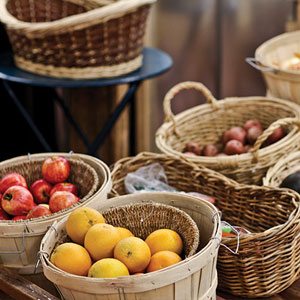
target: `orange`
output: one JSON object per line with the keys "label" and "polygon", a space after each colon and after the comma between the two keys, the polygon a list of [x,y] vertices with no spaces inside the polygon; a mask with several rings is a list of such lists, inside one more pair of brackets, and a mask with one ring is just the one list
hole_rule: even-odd
{"label": "orange", "polygon": [[113,253],[115,245],[119,242],[120,238],[118,229],[111,225],[104,223],[99,223],[101,224],[96,224],[91,227],[88,231],[85,236],[84,242],[84,246],[88,251],[93,259],[96,261],[105,258],[113,257]]}
{"label": "orange", "polygon": [[118,229],[121,239],[128,237],[134,236],[134,235],[129,229],[122,227],[115,227]]}
{"label": "orange", "polygon": [[69,216],[66,223],[66,230],[69,237],[76,243],[83,245],[84,243],[84,239],[87,232],[92,226],[98,223],[105,223],[105,220],[101,213],[96,210],[92,208],[86,207],[80,207],[73,211]]}
{"label": "orange", "polygon": [[182,260],[180,256],[176,253],[171,251],[159,251],[152,256],[149,264],[147,268],[147,272],[151,272],[159,270],[167,267],[177,263],[181,261]]}
{"label": "orange", "polygon": [[92,264],[91,258],[90,258],[89,254],[85,248],[77,244],[73,243],[64,243],[55,248],[51,255],[50,260],[55,266],[64,271],[72,274],[77,275],[86,276],[88,273],[88,271]]}
{"label": "orange", "polygon": [[110,278],[129,275],[129,272],[127,268],[123,263],[116,259],[112,258],[104,258],[94,263],[89,270],[88,275],[89,277],[100,278]]}
{"label": "orange", "polygon": [[152,255],[160,251],[168,250],[176,253],[179,255],[181,254],[183,247],[183,242],[179,234],[176,232],[172,230],[168,229],[159,229],[149,234],[145,241],[148,245],[151,251]]}
{"label": "orange", "polygon": [[127,267],[130,273],[135,273],[142,272],[146,268],[150,261],[151,255],[150,249],[146,243],[142,239],[135,237],[129,237],[123,239],[119,241],[115,247],[114,252],[114,257],[124,263]]}

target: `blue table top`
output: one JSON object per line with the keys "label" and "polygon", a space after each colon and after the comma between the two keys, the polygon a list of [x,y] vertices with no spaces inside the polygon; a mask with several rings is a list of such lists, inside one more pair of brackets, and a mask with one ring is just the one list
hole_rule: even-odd
{"label": "blue table top", "polygon": [[135,71],[128,74],[117,77],[111,78],[91,79],[85,80],[61,79],[38,75],[24,71],[15,66],[12,55],[11,53],[0,53],[0,79],[26,84],[34,86],[51,87],[73,88],[88,87],[98,87],[122,84],[127,84],[132,82],[139,81],[155,77],[165,72],[171,68],[173,63],[171,57],[163,51],[153,48],[144,48],[143,53],[143,63],[142,67]]}

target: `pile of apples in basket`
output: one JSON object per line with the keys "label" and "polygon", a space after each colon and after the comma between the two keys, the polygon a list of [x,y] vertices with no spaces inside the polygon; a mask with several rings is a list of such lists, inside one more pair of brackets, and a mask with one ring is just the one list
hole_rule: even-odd
{"label": "pile of apples in basket", "polygon": [[49,215],[69,207],[76,203],[80,200],[78,196],[78,187],[74,184],[67,181],[69,177],[71,169],[71,166],[67,158],[59,156],[54,156],[45,159],[42,165],[42,171],[40,175],[41,178],[33,182],[29,187],[25,177],[16,172],[9,173],[3,176],[0,181],[0,220],[11,220],[15,221],[35,218]]}

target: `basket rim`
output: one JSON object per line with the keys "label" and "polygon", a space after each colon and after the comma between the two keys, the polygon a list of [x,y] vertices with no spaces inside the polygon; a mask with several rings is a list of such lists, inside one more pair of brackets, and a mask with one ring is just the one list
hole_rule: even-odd
{"label": "basket rim", "polygon": [[[118,18],[127,13],[136,9],[141,6],[154,3],[157,0],[121,0],[83,13],[70,16],[50,22],[38,22],[34,23],[21,21],[16,18],[8,12],[6,5],[9,0],[0,1],[0,21],[2,22],[10,29],[18,30],[31,37],[42,37],[48,35],[73,31],[86,28],[98,24],[106,22],[111,19]],[[72,0],[72,4],[76,2],[76,0]]]}

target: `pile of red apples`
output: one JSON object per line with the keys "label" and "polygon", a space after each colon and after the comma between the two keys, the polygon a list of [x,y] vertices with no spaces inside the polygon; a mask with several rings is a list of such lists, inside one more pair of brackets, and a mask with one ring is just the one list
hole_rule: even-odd
{"label": "pile of red apples", "polygon": [[41,178],[35,181],[29,186],[24,176],[16,172],[9,173],[3,176],[0,181],[0,220],[11,220],[15,221],[20,220],[25,220],[43,216],[47,216],[67,208],[78,202],[80,200],[78,196],[78,187],[74,184],[67,182],[70,174],[71,168],[70,162],[65,158],[61,156],[54,156],[48,158],[43,161]]}
{"label": "pile of red apples", "polygon": [[[242,126],[238,126],[232,127],[225,131],[220,138],[220,140],[215,144],[210,144],[202,145],[194,141],[186,143],[183,153],[189,156],[206,156],[210,157],[217,156],[223,156],[241,154],[249,152],[253,149],[253,146],[257,140],[259,136],[263,133],[264,129],[260,121],[255,119],[251,119],[246,121]],[[281,127],[279,127],[269,136],[262,146],[263,147],[270,145],[282,139],[286,135],[285,130]]]}

